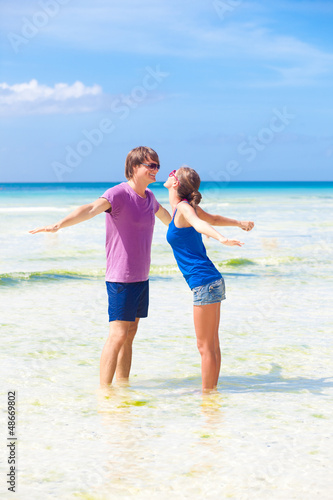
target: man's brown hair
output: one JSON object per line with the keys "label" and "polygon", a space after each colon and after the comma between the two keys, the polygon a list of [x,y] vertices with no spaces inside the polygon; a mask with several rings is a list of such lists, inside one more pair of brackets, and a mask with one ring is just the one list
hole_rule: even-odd
{"label": "man's brown hair", "polygon": [[128,154],[126,158],[125,165],[125,176],[129,181],[133,177],[134,173],[134,167],[139,165],[142,163],[146,163],[150,158],[150,160],[159,164],[159,158],[157,154],[152,148],[140,146],[131,150]]}

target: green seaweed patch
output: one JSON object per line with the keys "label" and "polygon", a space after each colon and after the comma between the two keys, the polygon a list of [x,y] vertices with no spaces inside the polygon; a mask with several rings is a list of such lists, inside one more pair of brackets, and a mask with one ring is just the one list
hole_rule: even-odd
{"label": "green seaweed patch", "polygon": [[169,275],[180,274],[178,267],[173,264],[171,266],[170,264],[164,265],[158,265],[154,264],[156,265],[151,265],[150,270],[150,275]]}
{"label": "green seaweed patch", "polygon": [[233,258],[226,261],[221,262],[217,265],[222,266],[230,266],[235,267],[245,265],[255,265],[256,263],[252,260],[244,258]]}
{"label": "green seaweed patch", "polygon": [[327,419],[327,417],[325,415],[321,414],[312,414],[313,417],[320,419]]}
{"label": "green seaweed patch", "polygon": [[38,280],[56,281],[62,279],[95,279],[103,277],[104,273],[103,269],[97,270],[88,270],[75,271],[64,269],[52,269],[43,271],[21,272],[17,272],[0,274],[0,284],[16,284],[22,281],[40,281]]}
{"label": "green seaweed patch", "polygon": [[124,401],[120,406],[119,404],[118,408],[122,408],[131,406],[135,406],[139,407],[148,405],[148,402],[143,400],[138,400],[134,401]]}

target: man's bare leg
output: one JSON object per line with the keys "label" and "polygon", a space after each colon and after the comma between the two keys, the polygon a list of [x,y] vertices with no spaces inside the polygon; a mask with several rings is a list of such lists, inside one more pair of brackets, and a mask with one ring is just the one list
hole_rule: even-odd
{"label": "man's bare leg", "polygon": [[125,381],[128,380],[130,372],[132,360],[132,346],[134,338],[138,328],[139,318],[136,318],[135,322],[130,322],[126,340],[119,352],[118,357],[116,369],[116,376],[117,380]]}
{"label": "man's bare leg", "polygon": [[100,362],[100,382],[102,386],[111,384],[116,370],[119,352],[127,339],[129,329],[131,322],[125,321],[111,321],[110,323],[109,335],[102,352]]}

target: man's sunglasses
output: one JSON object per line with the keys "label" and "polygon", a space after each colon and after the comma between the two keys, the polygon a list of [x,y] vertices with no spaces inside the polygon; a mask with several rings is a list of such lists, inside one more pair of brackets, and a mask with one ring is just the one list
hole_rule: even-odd
{"label": "man's sunglasses", "polygon": [[147,163],[142,163],[142,165],[146,166],[148,169],[153,170],[157,169],[158,170],[160,169],[160,165],[156,163],[152,163],[146,164]]}

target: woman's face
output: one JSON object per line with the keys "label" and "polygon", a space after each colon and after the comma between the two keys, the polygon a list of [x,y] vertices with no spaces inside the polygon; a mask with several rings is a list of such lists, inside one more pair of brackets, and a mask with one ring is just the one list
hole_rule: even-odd
{"label": "woman's face", "polygon": [[177,172],[179,171],[175,170],[169,174],[167,181],[164,184],[164,188],[165,186],[168,190],[169,189],[172,187],[176,187],[178,185]]}

